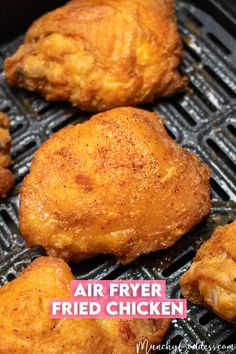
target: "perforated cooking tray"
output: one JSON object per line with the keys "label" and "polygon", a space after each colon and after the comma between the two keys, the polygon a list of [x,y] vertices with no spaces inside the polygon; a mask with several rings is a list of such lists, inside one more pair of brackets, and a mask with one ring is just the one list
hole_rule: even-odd
{"label": "perforated cooking tray", "polygon": [[[172,99],[144,106],[146,108],[158,112],[164,117],[166,127],[170,135],[179,143],[195,153],[210,166],[212,173],[212,192],[213,206],[210,216],[192,232],[185,236],[173,247],[167,250],[143,256],[128,266],[118,266],[112,256],[99,256],[91,260],[71,265],[76,278],[91,279],[132,279],[158,278],[167,280],[169,295],[173,297],[179,297],[178,279],[190,264],[197,246],[210,235],[215,227],[232,221],[236,215],[236,177],[235,173],[236,149],[236,42],[233,36],[236,29],[236,22],[214,0],[200,1],[194,6],[195,1],[177,1],[177,10],[179,25],[185,48],[185,57],[182,69],[190,78],[193,95],[180,95]],[[25,249],[23,240],[18,231],[17,211],[19,199],[18,194],[23,177],[27,174],[34,151],[53,133],[70,123],[81,123],[89,117],[87,113],[82,113],[69,105],[49,103],[35,95],[21,90],[8,88],[1,70],[0,79],[0,110],[7,112],[11,118],[11,132],[13,139],[13,170],[17,184],[11,195],[0,202],[0,280],[1,284],[16,277],[20,270],[44,252],[41,248]],[[179,344],[184,337],[190,345],[202,339],[207,344],[236,344],[235,327],[225,322],[203,308],[188,303],[188,318],[184,320],[174,320],[166,340],[170,340],[172,344]],[[0,62],[17,48],[22,39],[20,37],[0,47]]]}

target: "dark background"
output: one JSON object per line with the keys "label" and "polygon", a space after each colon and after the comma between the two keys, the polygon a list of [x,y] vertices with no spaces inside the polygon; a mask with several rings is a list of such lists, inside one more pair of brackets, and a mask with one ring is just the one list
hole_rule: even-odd
{"label": "dark background", "polygon": [[[5,41],[16,34],[17,32],[26,30],[32,22],[35,19],[41,15],[41,14],[61,5],[67,1],[65,0],[55,0],[51,1],[47,0],[0,0],[0,41]],[[230,16],[236,17],[236,0],[214,0],[224,6],[222,7],[226,10],[232,15]],[[194,4],[197,2],[203,6],[208,6],[208,2],[212,0],[191,0]]]}
{"label": "dark background", "polygon": [[224,8],[228,10],[227,11],[231,12],[231,16],[232,14],[235,18],[236,16],[236,0],[218,0],[218,2],[222,5],[223,5]]}
{"label": "dark background", "polygon": [[41,15],[41,14],[61,5],[67,1],[65,0],[0,0],[0,41],[6,40],[10,37],[14,36],[17,32],[26,30],[32,22],[35,19]]}

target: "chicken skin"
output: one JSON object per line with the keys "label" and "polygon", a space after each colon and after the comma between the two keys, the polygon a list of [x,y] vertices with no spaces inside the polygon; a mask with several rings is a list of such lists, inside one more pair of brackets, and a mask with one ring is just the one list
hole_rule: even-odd
{"label": "chicken skin", "polygon": [[14,55],[6,60],[4,66],[6,78],[9,84],[17,86],[41,93],[48,100],[68,100],[75,106],[88,111],[103,111],[111,108],[130,105],[134,106],[146,102],[151,102],[154,98],[172,95],[186,84],[186,79],[179,74],[178,69],[183,54],[182,45],[177,31],[174,7],[174,0],[74,0],[69,2],[64,6],[46,14],[34,23],[27,33],[23,44]]}
{"label": "chicken skin", "polygon": [[40,257],[24,270],[18,278],[0,288],[0,354],[75,354],[83,354],[87,353],[102,354],[135,354],[136,343],[147,338],[150,344],[157,344],[161,342],[169,327],[170,320],[166,319],[94,319],[53,319],[49,317],[49,304],[51,299],[70,299],[70,282],[73,278],[70,269],[64,261],[60,259],[47,257]]}
{"label": "chicken skin", "polygon": [[236,219],[234,222],[223,227],[218,227],[214,232],[210,239],[203,244],[199,250],[189,270],[181,277],[180,282],[181,290],[184,297],[185,297],[194,303],[204,305],[211,309],[217,314],[224,319],[231,322],[236,323]]}
{"label": "chicken skin", "polygon": [[8,168],[12,162],[10,154],[11,142],[11,138],[9,132],[9,120],[8,116],[4,113],[0,111],[0,197],[5,197],[8,191],[12,188],[14,184],[14,180],[13,176],[11,172]]}
{"label": "chicken skin", "polygon": [[21,191],[19,218],[21,231],[29,246],[42,245],[49,255],[62,257],[76,261],[101,253],[110,253],[116,255],[121,263],[129,263],[141,254],[169,247],[207,215],[210,209],[209,183],[210,173],[208,167],[195,156],[175,143],[168,135],[160,118],[155,113],[133,108],[117,108],[110,111],[98,114],[85,123],[63,129],[47,140],[36,153],[28,176],[24,179]]}

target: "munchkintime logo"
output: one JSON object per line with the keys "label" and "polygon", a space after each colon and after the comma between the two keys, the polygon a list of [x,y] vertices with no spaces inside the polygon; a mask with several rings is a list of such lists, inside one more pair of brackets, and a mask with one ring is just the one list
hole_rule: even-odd
{"label": "munchkintime logo", "polygon": [[134,280],[124,281],[113,281],[73,280],[71,283],[71,299],[52,299],[50,306],[50,317],[55,318],[146,318],[186,318],[186,299],[170,299],[166,298],[166,282],[163,280],[148,280],[138,281]]}

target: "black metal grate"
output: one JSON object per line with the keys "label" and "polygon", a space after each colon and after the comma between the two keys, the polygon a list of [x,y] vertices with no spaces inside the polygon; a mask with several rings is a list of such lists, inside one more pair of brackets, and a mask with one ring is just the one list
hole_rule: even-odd
{"label": "black metal grate", "polygon": [[[199,244],[210,235],[215,227],[232,221],[236,215],[236,176],[235,172],[236,158],[236,42],[234,38],[236,23],[215,0],[200,0],[197,5],[193,5],[194,1],[177,1],[177,10],[179,26],[185,49],[185,57],[181,70],[189,76],[193,93],[178,96],[174,98],[145,106],[147,109],[159,112],[164,118],[166,127],[170,135],[179,143],[195,153],[210,166],[212,173],[211,181],[213,205],[211,213],[207,220],[177,242],[174,248],[143,256],[128,266],[118,266],[114,257],[104,255],[78,264],[71,264],[75,276],[84,279],[123,279],[128,278],[139,279],[158,278],[167,280],[170,297],[179,297],[178,278],[189,266]],[[13,139],[13,146],[12,150],[14,161],[13,171],[16,179],[16,186],[10,196],[0,202],[0,283],[2,284],[16,277],[20,270],[44,252],[41,248],[25,249],[24,242],[18,230],[17,212],[19,200],[19,188],[32,160],[34,152],[50,135],[68,124],[81,123],[89,118],[89,114],[79,111],[64,103],[56,104],[47,102],[37,95],[21,90],[9,88],[5,81],[2,70],[0,70],[0,111],[5,111],[11,118],[11,132]],[[208,344],[236,344],[235,326],[228,324],[207,310],[189,303],[188,308],[188,320],[174,320],[166,340],[170,340],[172,344],[179,344],[184,337],[191,345],[202,339]],[[0,47],[0,65],[4,58],[13,52],[22,40],[22,36]]]}

